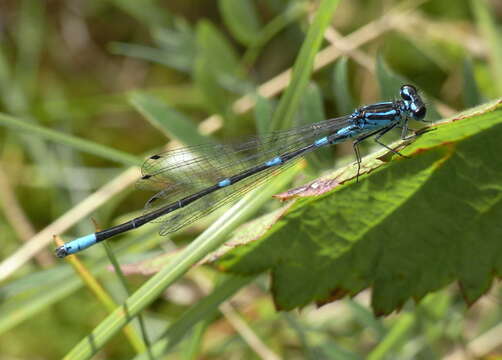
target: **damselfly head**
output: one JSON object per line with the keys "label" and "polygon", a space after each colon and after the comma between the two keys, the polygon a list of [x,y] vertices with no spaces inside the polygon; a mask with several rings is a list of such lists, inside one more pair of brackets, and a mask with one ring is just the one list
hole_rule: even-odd
{"label": "damselfly head", "polygon": [[404,110],[409,116],[415,120],[419,121],[423,120],[426,114],[426,107],[417,90],[414,86],[410,85],[403,85],[400,90],[400,95],[403,100]]}

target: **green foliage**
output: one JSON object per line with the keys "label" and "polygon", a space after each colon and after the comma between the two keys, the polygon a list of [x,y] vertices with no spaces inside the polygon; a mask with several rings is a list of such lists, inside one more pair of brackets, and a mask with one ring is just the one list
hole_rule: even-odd
{"label": "green foliage", "polygon": [[459,283],[466,301],[472,303],[489,289],[495,276],[502,275],[501,248],[502,227],[495,225],[501,214],[502,190],[499,183],[502,173],[501,163],[493,158],[502,139],[502,106],[498,104],[461,119],[441,124],[435,131],[425,134],[402,152],[412,159],[395,161],[372,172],[360,182],[337,187],[333,191],[321,196],[306,195],[287,209],[273,225],[266,224],[267,231],[256,241],[233,250],[217,262],[221,267],[235,273],[248,275],[268,269],[272,270],[272,289],[276,306],[280,309],[289,310],[316,301],[322,303],[346,294],[353,296],[369,286],[373,289],[372,305],[376,314],[387,314],[401,308],[409,298],[421,299],[428,293],[455,281]]}
{"label": "green foliage", "polygon": [[333,88],[334,98],[337,108],[340,113],[350,113],[355,107],[354,100],[351,94],[350,88],[348,68],[348,60],[346,57],[342,57],[335,65],[333,73]]}
{"label": "green foliage", "polygon": [[156,98],[144,93],[135,93],[130,96],[130,102],[151,124],[162,132],[168,137],[176,139],[188,145],[194,145],[202,143],[209,142],[209,138],[200,135],[195,125],[187,117],[168,106]]}
{"label": "green foliage", "polygon": [[239,65],[237,57],[233,48],[215,26],[208,22],[203,21],[198,25],[197,32],[197,58],[195,63],[194,80],[197,85],[206,97],[206,103],[209,111],[222,114],[226,114],[231,100],[231,93],[228,87],[234,80],[238,73]]}
{"label": "green foliage", "polygon": [[251,0],[243,0],[238,2],[230,0],[219,0],[218,2],[224,22],[232,33],[235,38],[243,44],[249,46],[255,42],[260,31],[261,27],[260,21],[254,4]]}
{"label": "green foliage", "polygon": [[0,124],[6,127],[36,136],[39,138],[51,140],[67,146],[75,148],[75,149],[105,158],[127,165],[136,165],[140,164],[142,160],[126,153],[82,139],[46,128],[39,126],[15,117],[4,114],[0,114]]}

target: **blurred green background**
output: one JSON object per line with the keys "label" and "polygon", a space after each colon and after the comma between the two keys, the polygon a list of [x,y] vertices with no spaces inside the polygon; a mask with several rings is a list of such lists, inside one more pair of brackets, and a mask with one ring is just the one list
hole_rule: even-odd
{"label": "blurred green background", "polygon": [[[185,1],[125,0],[95,1],[5,1],[0,2],[0,173],[0,258],[5,261],[40,231],[114,179],[120,188],[105,193],[104,205],[97,204],[88,211],[72,215],[72,220],[37,241],[43,249],[1,284],[0,358],[61,358],[107,315],[95,298],[77,282],[60,294],[39,286],[49,279],[76,278],[74,273],[51,255],[47,239],[54,233],[64,233],[66,239],[94,231],[93,217],[102,228],[139,214],[148,193],[133,191],[137,170],[126,178],[123,171],[174,139],[187,145],[212,140],[221,140],[270,130],[271,115],[288,83],[280,75],[293,66],[319,2],[314,1],[256,0]],[[338,6],[321,47],[323,55],[318,61],[299,110],[288,127],[350,113],[355,106],[395,97],[401,82],[411,82],[421,89],[430,106],[430,120],[436,120],[502,96],[502,2],[478,0],[380,1],[342,1]],[[500,287],[468,310],[454,286],[427,297],[419,306],[408,305],[401,313],[382,319],[372,316],[367,293],[317,309],[308,307],[301,312],[276,313],[267,293],[266,276],[243,289],[228,308],[192,330],[166,356],[174,358],[240,358],[357,359],[361,358],[452,359],[492,356],[502,349],[502,321]],[[201,268],[192,271],[149,307],[143,319],[151,339],[199,299],[215,275],[213,270]],[[309,162],[309,169],[295,182],[300,184],[332,167],[345,155],[351,156],[351,145],[338,147]],[[144,244],[130,260],[142,259],[139,250],[151,250],[150,256],[173,249],[175,245],[156,235],[154,225],[140,233]],[[135,348],[119,333],[96,358],[132,358]],[[125,296],[113,274],[101,272],[102,280],[117,302]],[[182,246],[210,223],[207,219],[178,236],[175,243]],[[136,267],[129,284],[135,288],[145,280]]]}

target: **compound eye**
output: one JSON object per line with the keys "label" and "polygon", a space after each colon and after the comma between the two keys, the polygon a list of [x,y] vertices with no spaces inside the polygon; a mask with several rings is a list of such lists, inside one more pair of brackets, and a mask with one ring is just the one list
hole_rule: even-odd
{"label": "compound eye", "polygon": [[414,112],[415,118],[418,119],[422,119],[424,118],[426,114],[426,110],[425,106],[422,106]]}
{"label": "compound eye", "polygon": [[400,90],[400,94],[404,101],[411,101],[414,94],[416,94],[417,91],[416,90],[413,86],[409,85],[403,85]]}
{"label": "compound eye", "polygon": [[406,91],[401,91],[401,96],[403,99],[403,100],[407,101],[411,101],[412,98],[411,97]]}

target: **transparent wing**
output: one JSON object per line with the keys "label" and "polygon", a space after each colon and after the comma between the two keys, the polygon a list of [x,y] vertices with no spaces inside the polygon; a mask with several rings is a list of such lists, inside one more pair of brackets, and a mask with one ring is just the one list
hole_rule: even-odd
{"label": "transparent wing", "polygon": [[200,198],[184,207],[163,216],[154,221],[162,223],[159,234],[163,236],[176,231],[192,223],[214,211],[224,205],[234,202],[245,194],[276,174],[293,165],[299,159],[295,159],[283,165],[281,168],[270,168],[260,173],[251,176],[231,186],[224,188],[218,190]]}
{"label": "transparent wing", "polygon": [[[261,164],[275,157],[311,144],[317,139],[324,137],[349,124],[350,117],[342,117],[284,131],[275,132],[262,137],[251,137],[229,144],[209,144],[187,147],[166,152],[155,155],[146,160],[142,168],[143,177],[137,182],[140,188],[154,189],[158,192],[148,200],[145,206],[145,213],[164,207],[213,185],[222,180]],[[160,217],[152,222],[162,222],[160,233],[164,235],[175,231],[210,213],[219,207],[236,199],[273,175],[294,163],[296,159],[292,159],[279,167],[271,167],[235,183],[206,195],[179,209]]]}
{"label": "transparent wing", "polygon": [[137,184],[138,188],[160,191],[173,186],[173,190],[179,188],[176,184],[193,183],[211,185],[218,181],[267,161],[274,157],[310,144],[317,139],[327,135],[345,126],[350,122],[350,117],[344,117],[326,120],[316,123],[283,131],[274,132],[260,137],[249,137],[226,144],[205,144],[181,148],[154,155],[147,159],[142,166],[142,177]]}

